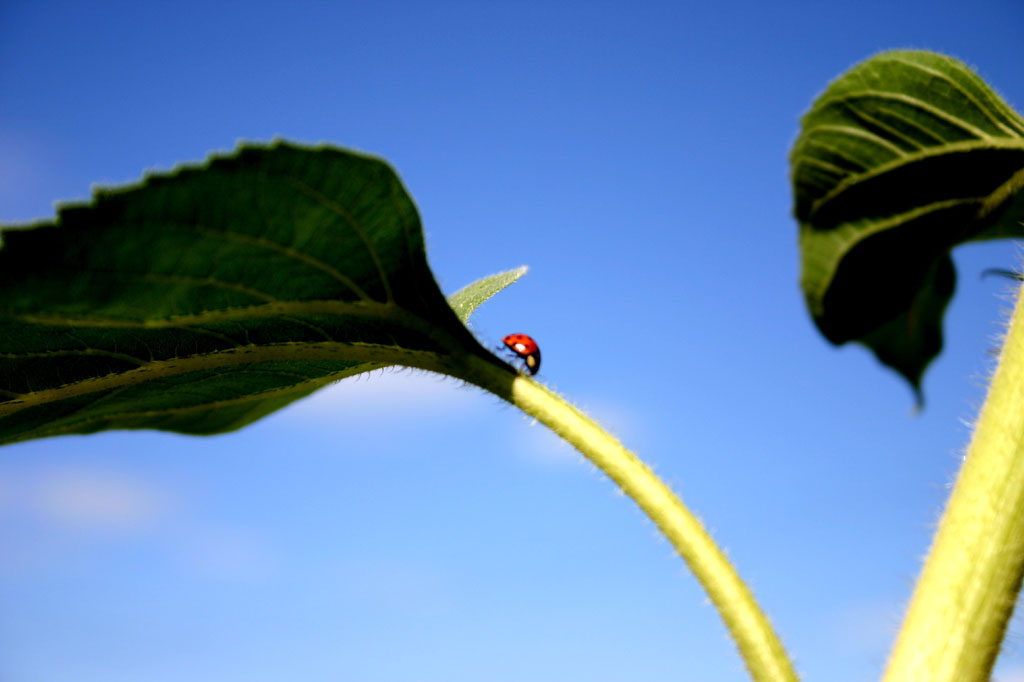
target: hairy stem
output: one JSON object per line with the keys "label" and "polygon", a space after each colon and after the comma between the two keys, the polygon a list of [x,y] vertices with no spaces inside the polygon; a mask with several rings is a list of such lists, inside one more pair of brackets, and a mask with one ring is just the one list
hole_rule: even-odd
{"label": "hairy stem", "polygon": [[781,643],[750,591],[700,522],[668,487],[638,458],[589,418],[555,393],[531,379],[520,376],[510,376],[508,370],[474,357],[465,369],[467,373],[462,378],[495,394],[542,422],[575,447],[608,476],[650,517],[684,559],[715,605],[735,641],[753,679],[759,682],[794,681],[798,679]]}
{"label": "hairy stem", "polygon": [[1024,310],[1019,296],[991,385],[960,472],[914,594],[886,672],[885,682],[981,682],[988,680],[1017,597],[1024,572]]}

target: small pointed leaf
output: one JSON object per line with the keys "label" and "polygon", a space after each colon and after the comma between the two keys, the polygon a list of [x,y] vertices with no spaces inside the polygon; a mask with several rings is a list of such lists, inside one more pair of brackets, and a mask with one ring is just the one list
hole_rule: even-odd
{"label": "small pointed leaf", "polygon": [[923,51],[893,51],[880,54],[852,68],[829,86],[803,118],[801,132],[790,154],[796,218],[799,222],[802,263],[801,284],[809,310],[823,335],[836,345],[856,339],[871,348],[881,361],[901,373],[918,392],[925,367],[942,349],[942,316],[954,290],[955,276],[949,254],[951,247],[968,240],[1024,236],[1024,120],[963,63],[951,58]]}
{"label": "small pointed leaf", "polygon": [[150,177],[137,187],[97,192],[91,204],[62,207],[55,221],[4,231],[0,259],[0,443],[68,433],[86,433],[109,428],[151,428],[198,434],[216,433],[241,427],[335,380],[396,363],[444,372],[468,354],[491,358],[453,313],[428,269],[418,212],[393,171],[383,161],[329,147],[305,148],[278,143],[268,146],[244,146],[231,156],[215,157],[202,166]]}
{"label": "small pointed leaf", "polygon": [[528,268],[524,266],[515,269],[485,277],[470,284],[448,297],[449,304],[462,322],[466,323],[471,315],[481,304],[500,291],[516,281],[526,273]]}

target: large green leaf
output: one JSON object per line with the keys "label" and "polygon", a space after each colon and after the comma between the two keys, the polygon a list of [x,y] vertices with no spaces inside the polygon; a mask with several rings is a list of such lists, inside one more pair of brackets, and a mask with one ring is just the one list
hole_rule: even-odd
{"label": "large green leaf", "polygon": [[393,171],[382,161],[328,147],[302,148],[280,143],[268,147],[249,146],[203,165],[149,178],[137,187],[97,192],[91,204],[62,207],[55,221],[4,231],[0,260],[0,443],[67,433],[85,433],[107,428],[156,428],[196,434],[216,433],[241,427],[333,381],[378,367],[398,364],[451,373],[468,354],[494,359],[471,335],[443,297],[427,265],[418,212]]}
{"label": "large green leaf", "polygon": [[810,312],[823,335],[837,345],[854,339],[870,347],[882,361],[899,371],[918,392],[925,367],[942,349],[942,316],[955,287],[955,274],[949,254],[951,247],[966,240],[1024,236],[1019,223],[1024,217],[1024,121],[968,67],[953,58],[922,51],[889,51],[858,64],[831,84],[802,119],[802,130],[791,151],[792,179],[802,255],[802,287]]}

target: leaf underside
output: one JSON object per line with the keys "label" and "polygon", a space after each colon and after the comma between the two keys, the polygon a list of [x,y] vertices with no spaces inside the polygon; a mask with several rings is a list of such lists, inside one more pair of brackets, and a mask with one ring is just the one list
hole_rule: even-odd
{"label": "leaf underside", "polygon": [[951,247],[968,240],[1024,236],[1020,223],[1024,216],[1024,120],[963,63],[951,58],[923,51],[889,51],[863,61],[833,82],[802,119],[802,128],[790,156],[796,218],[799,222],[802,265],[801,285],[812,317],[825,337],[837,345],[854,339],[870,347],[882,362],[899,371],[918,393],[924,370],[942,347],[942,317],[955,287],[955,274],[950,256]]}
{"label": "leaf underside", "polygon": [[305,148],[277,142],[269,146],[244,146],[232,155],[212,158],[207,164],[147,178],[140,186],[96,193],[91,204],[61,207],[55,221],[4,231],[0,263],[0,443],[68,433],[87,433],[108,428],[154,428],[194,434],[210,434],[239,428],[331,382],[372,369],[396,364],[450,372],[465,354],[493,357],[472,337],[444,299],[427,265],[420,222],[415,206],[391,168],[379,160],[329,147]]}

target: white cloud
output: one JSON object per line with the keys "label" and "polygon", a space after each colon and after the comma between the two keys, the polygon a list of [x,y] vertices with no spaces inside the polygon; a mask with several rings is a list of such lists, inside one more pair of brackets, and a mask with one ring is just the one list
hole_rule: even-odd
{"label": "white cloud", "polygon": [[145,542],[187,574],[241,582],[261,581],[271,575],[278,565],[278,556],[260,530],[206,518],[191,518],[188,508],[169,487],[137,475],[108,469],[79,466],[63,466],[33,470],[0,470],[0,544],[6,552],[0,573],[9,575],[37,573],[48,570],[75,570],[79,558],[101,549]]}
{"label": "white cloud", "polygon": [[61,530],[114,532],[140,529],[151,526],[164,517],[170,505],[170,497],[167,492],[143,479],[119,472],[71,467],[29,471],[6,472],[0,485],[0,512],[25,516],[35,521]]}
{"label": "white cloud", "polygon": [[84,557],[127,543],[149,542],[160,536],[171,510],[173,499],[167,490],[143,478],[120,472],[74,465],[31,469],[0,469],[0,545],[5,553],[0,568],[0,576],[25,576],[58,571],[74,571]]}

